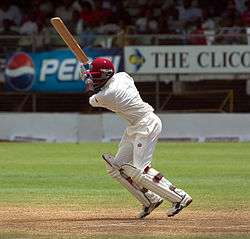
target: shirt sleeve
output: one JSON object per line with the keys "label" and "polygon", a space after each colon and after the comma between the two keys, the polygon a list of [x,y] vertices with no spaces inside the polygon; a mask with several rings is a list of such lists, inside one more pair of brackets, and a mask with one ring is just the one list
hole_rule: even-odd
{"label": "shirt sleeve", "polygon": [[104,106],[101,99],[100,94],[98,97],[98,94],[96,94],[92,95],[89,99],[89,104],[93,107],[102,107]]}
{"label": "shirt sleeve", "polygon": [[109,109],[115,109],[115,105],[116,105],[114,98],[115,96],[115,92],[112,88],[108,88],[104,90],[102,90],[96,94],[95,94],[89,98],[89,102],[92,107],[101,107]]}

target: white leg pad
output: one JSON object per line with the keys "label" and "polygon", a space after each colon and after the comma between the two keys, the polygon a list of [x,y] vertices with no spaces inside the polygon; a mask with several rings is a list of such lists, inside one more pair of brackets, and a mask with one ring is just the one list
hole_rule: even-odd
{"label": "white leg pad", "polygon": [[123,177],[118,170],[112,168],[108,168],[110,166],[107,166],[107,170],[108,174],[114,179],[116,180],[132,194],[140,203],[148,207],[150,204],[150,203],[149,199],[145,196],[143,192],[138,189],[140,188],[138,188],[133,184],[132,180],[129,179],[129,177],[125,178],[123,174]]}
{"label": "white leg pad", "polygon": [[106,155],[105,159],[107,171],[110,176],[117,181],[131,193],[143,206],[148,207],[153,203],[154,203],[158,202],[161,198],[157,195],[152,192],[151,192],[140,187],[129,177],[120,170],[119,171],[118,167],[113,165],[112,158],[111,156],[107,157]]}
{"label": "white leg pad", "polygon": [[122,170],[123,169],[125,174],[132,178],[132,180],[142,187],[144,187],[150,190],[155,193],[161,197],[166,199],[173,203],[176,202],[180,202],[182,199],[182,195],[175,191],[175,187],[159,173],[159,172],[152,168],[147,167],[149,168],[143,172],[139,169],[130,164],[126,164],[122,166]]}

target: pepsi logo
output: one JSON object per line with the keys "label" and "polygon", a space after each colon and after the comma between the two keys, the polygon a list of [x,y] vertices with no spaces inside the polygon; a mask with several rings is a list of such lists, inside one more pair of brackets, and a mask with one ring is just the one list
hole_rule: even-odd
{"label": "pepsi logo", "polygon": [[35,70],[33,62],[30,56],[24,52],[20,52],[15,54],[10,58],[8,62],[5,70],[5,74],[6,84],[14,90],[19,91],[26,91],[30,90],[34,81],[35,77]]}

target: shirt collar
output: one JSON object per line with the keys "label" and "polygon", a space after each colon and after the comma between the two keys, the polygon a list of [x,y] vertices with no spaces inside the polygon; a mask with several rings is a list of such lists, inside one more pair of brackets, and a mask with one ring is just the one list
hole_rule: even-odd
{"label": "shirt collar", "polygon": [[112,76],[101,89],[102,90],[108,87],[113,80],[114,80],[113,76]]}

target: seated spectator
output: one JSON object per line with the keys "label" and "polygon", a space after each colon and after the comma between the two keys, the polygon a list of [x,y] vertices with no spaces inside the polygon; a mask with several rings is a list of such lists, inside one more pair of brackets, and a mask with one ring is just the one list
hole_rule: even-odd
{"label": "seated spectator", "polygon": [[141,16],[139,17],[135,23],[137,33],[142,34],[144,34],[157,33],[158,29],[158,23],[152,16],[152,11],[150,9],[146,9],[146,10],[142,12]]}
{"label": "seated spectator", "polygon": [[122,22],[128,26],[129,25],[133,25],[134,23],[134,19],[132,18],[131,17],[129,13],[126,8],[123,7],[123,4],[118,4],[116,5],[117,9],[115,14],[117,21],[118,25]]}
{"label": "seated spectator", "polygon": [[245,4],[246,5],[246,9],[241,15],[241,19],[244,25],[248,27],[250,27],[250,0],[247,0]]}
{"label": "seated spectator", "polygon": [[64,22],[66,23],[64,24],[69,24],[72,17],[73,12],[74,10],[72,6],[72,1],[70,0],[63,0],[55,10],[55,15],[61,17]]}
{"label": "seated spectator", "polygon": [[86,1],[82,1],[80,2],[81,6],[80,19],[83,21],[84,25],[93,25],[94,21],[95,21],[95,17],[93,11],[93,9],[90,3]]}
{"label": "seated spectator", "polygon": [[81,47],[92,47],[94,46],[96,33],[90,24],[85,24],[83,20],[81,19],[80,18],[77,24],[77,34],[78,34],[80,39],[80,43]]}
{"label": "seated spectator", "polygon": [[[35,21],[38,23],[42,22],[44,23],[47,19],[48,21],[48,19],[45,14],[45,13],[40,10],[40,5],[42,0],[33,0],[32,7],[33,7],[33,11],[32,12],[35,16]],[[30,11],[27,13],[30,14]]]}
{"label": "seated spectator", "polygon": [[1,9],[3,13],[1,13],[2,20],[3,19],[7,19],[11,21],[13,25],[19,26],[21,22],[22,16],[22,15],[21,11],[19,7],[13,3],[15,1],[7,0],[2,0],[1,3]]}
{"label": "seated spectator", "polygon": [[[67,26],[70,32],[74,35],[79,34],[77,33],[78,29],[77,31],[79,25],[80,15],[80,13],[76,10],[74,10],[72,14],[72,17]],[[81,30],[80,31],[81,33]]]}
{"label": "seated spectator", "polygon": [[246,9],[245,2],[245,0],[234,0],[235,6],[237,10],[239,13],[243,13]]}
{"label": "seated spectator", "polygon": [[20,26],[19,33],[22,35],[33,35],[37,34],[38,30],[38,27],[36,21],[36,15],[33,13],[31,13],[28,17],[28,19]]}
{"label": "seated spectator", "polygon": [[4,14],[3,5],[2,7],[3,3],[1,1],[0,6],[0,28],[4,27],[3,26],[3,24],[2,26],[3,22],[4,18],[3,19]]}
{"label": "seated spectator", "polygon": [[202,21],[203,20],[199,19],[195,22],[195,28],[194,30],[190,32],[191,38],[190,36],[189,42],[193,45],[207,45],[207,41],[205,36],[204,34],[204,30],[202,26]]}
{"label": "seated spectator", "polygon": [[39,9],[43,14],[46,18],[51,18],[53,15],[54,8],[53,7],[53,3],[52,5],[51,1],[47,0],[43,1],[40,4]]}
{"label": "seated spectator", "polygon": [[82,0],[81,5],[82,3],[81,7],[80,18],[83,20],[84,24],[92,27],[96,27],[100,25],[100,23],[106,22],[106,18],[107,20],[112,14],[111,10],[105,9],[102,8],[102,1],[96,2],[96,7],[97,8],[93,9],[90,3],[86,1],[87,2],[83,2]]}
{"label": "seated spectator", "polygon": [[237,18],[239,18],[239,13],[237,11],[233,0],[229,0],[227,4],[226,8],[222,15],[222,18],[230,18],[234,21]]}
{"label": "seated spectator", "polygon": [[247,40],[246,29],[244,26],[243,22],[242,22],[241,18],[237,18],[234,20],[234,24],[233,29],[235,34],[236,34],[235,38],[237,38],[233,41],[236,42],[238,44],[247,44]]}
{"label": "seated spectator", "polygon": [[138,0],[124,0],[123,3],[123,9],[124,7],[127,11],[130,17],[134,18],[138,16],[141,10],[139,7]]}
{"label": "seated spectator", "polygon": [[0,35],[16,35],[20,34],[16,31],[15,32],[15,27],[13,30],[13,25],[11,20],[7,19],[4,19],[3,22],[2,27],[0,29]]}
{"label": "seated spectator", "polygon": [[112,0],[102,0],[101,3],[101,5],[102,9],[112,12],[113,10],[113,5],[112,7],[113,3]]}
{"label": "seated spectator", "polygon": [[36,34],[34,35],[33,40],[33,46],[36,51],[40,51],[49,50],[50,48],[50,35],[48,29],[48,27],[44,24],[46,23],[41,21],[39,22],[38,20],[37,24],[38,30]]}
{"label": "seated spectator", "polygon": [[82,8],[83,5],[85,4],[89,4],[92,10],[95,9],[95,1],[93,0],[75,0],[74,2],[73,0],[72,6],[74,10],[81,12]]}
{"label": "seated spectator", "polygon": [[97,37],[95,44],[105,48],[109,48],[112,47],[112,44],[114,36],[115,35],[119,32],[121,31],[120,26],[117,24],[116,17],[112,15],[104,22],[103,22],[97,27],[96,28],[96,33],[99,34],[103,34],[107,36],[103,37]]}
{"label": "seated spectator", "polygon": [[203,11],[204,9],[208,10],[210,16],[215,17],[221,17],[221,15],[225,9],[225,5],[226,7],[227,5],[228,0],[199,0],[199,9],[200,7]]}
{"label": "seated spectator", "polygon": [[99,26],[100,23],[106,22],[106,19],[107,21],[108,17],[110,17],[112,13],[111,10],[102,8],[102,1],[97,1],[96,3],[96,7],[93,11],[93,16],[92,21],[93,19],[92,25],[95,26]]}
{"label": "seated spectator", "polygon": [[[151,9],[152,13],[152,17],[154,18],[158,18],[158,17],[162,16],[162,10],[168,6],[169,5],[164,6],[164,1],[159,1],[151,0],[149,1],[148,1],[146,6],[145,9]],[[171,4],[171,1],[167,1],[170,2]]]}
{"label": "seated spectator", "polygon": [[245,33],[245,29],[241,27],[242,22],[238,19],[227,18],[223,18],[221,21],[221,28],[218,33],[216,39],[216,43],[221,44],[238,44],[242,43],[242,39],[241,34],[244,33]]}
{"label": "seated spectator", "polygon": [[180,7],[179,10],[179,20],[184,22],[186,23],[191,22],[195,22],[197,19],[202,18],[202,11],[198,6],[198,2],[195,0],[184,0],[183,3],[183,7]]}
{"label": "seated spectator", "polygon": [[212,16],[210,16],[208,9],[204,9],[203,12],[203,19],[202,28],[205,30],[215,30],[216,26],[216,23]]}
{"label": "seated spectator", "polygon": [[169,1],[164,1],[163,6],[162,4],[162,9],[164,9],[164,10],[174,5],[174,0],[167,0]]}
{"label": "seated spectator", "polygon": [[119,26],[116,22],[114,17],[109,17],[106,21],[101,24],[100,25],[100,26],[96,28],[96,32],[99,34],[106,34],[104,35],[112,34],[116,34],[119,30],[120,32],[120,28]]}
{"label": "seated spectator", "polygon": [[160,29],[159,33],[167,34],[169,33],[174,34],[182,32],[182,30],[184,26],[183,22],[179,20],[179,12],[175,5],[175,4],[171,5],[170,5],[166,8],[162,10],[162,17],[160,17],[159,21]]}
{"label": "seated spectator", "polygon": [[16,31],[12,21],[8,19],[4,19],[2,28],[0,30],[0,35],[3,36],[14,36],[7,39],[5,38],[0,38],[0,52],[2,53],[6,53],[14,51],[16,51],[18,44],[18,37],[14,37],[19,35],[20,34]]}
{"label": "seated spectator", "polygon": [[204,34],[206,38],[207,45],[212,45],[214,43],[216,30],[217,30],[217,23],[215,19],[209,10],[210,9],[205,8],[204,10],[203,8],[203,18],[202,29],[204,30]]}

